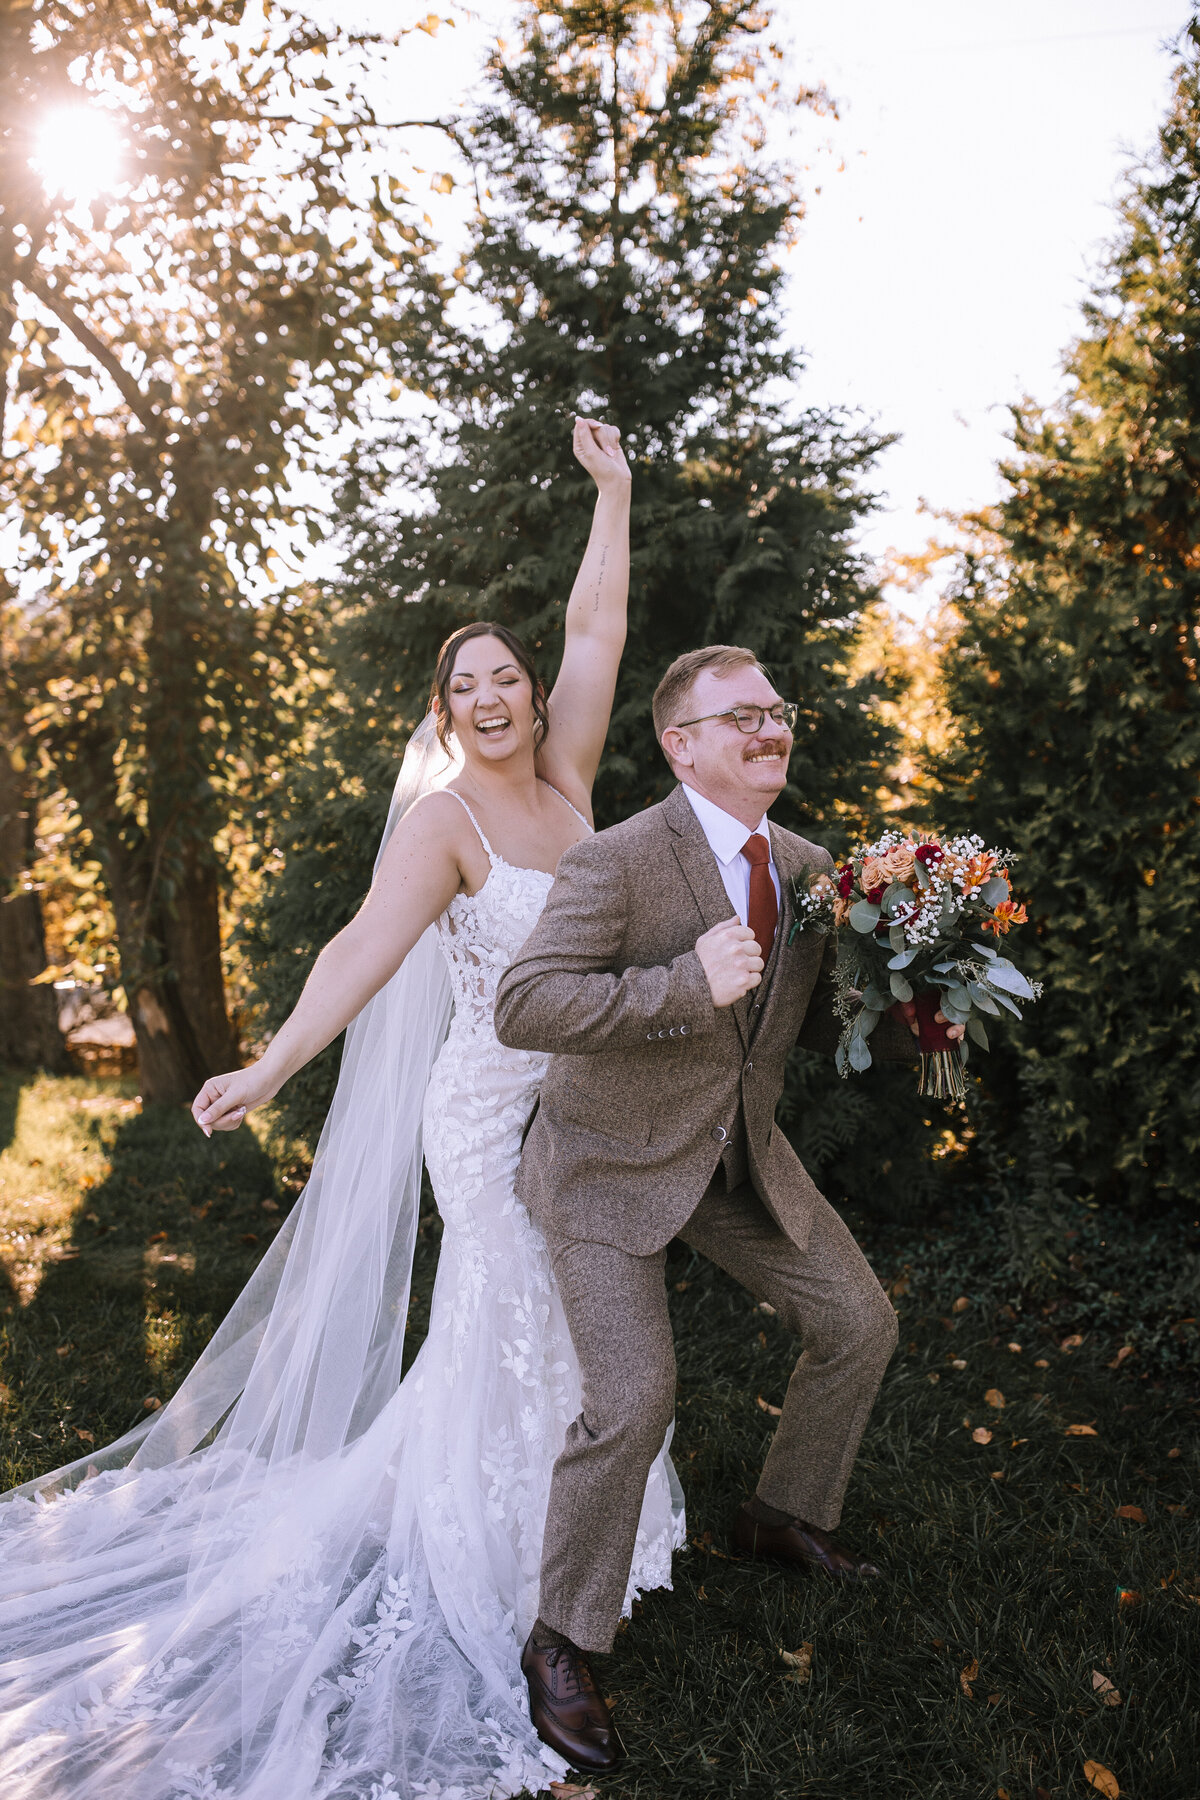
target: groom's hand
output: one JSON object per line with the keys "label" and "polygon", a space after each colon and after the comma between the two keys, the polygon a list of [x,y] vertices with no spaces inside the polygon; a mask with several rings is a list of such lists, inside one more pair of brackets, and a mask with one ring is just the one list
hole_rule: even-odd
{"label": "groom's hand", "polygon": [[734,917],[712,928],[696,941],[695,950],[708,982],[714,1006],[718,1008],[729,1007],[760,982],[764,965],[758,944],[753,932]]}
{"label": "groom's hand", "polygon": [[[900,1014],[914,1036],[919,1035],[920,1028],[915,1002],[896,1002],[892,1010]],[[939,1009],[934,1016],[934,1022],[947,1027],[945,1034],[948,1041],[957,1042],[965,1036],[965,1026],[958,1024],[951,1024],[944,1013]]]}

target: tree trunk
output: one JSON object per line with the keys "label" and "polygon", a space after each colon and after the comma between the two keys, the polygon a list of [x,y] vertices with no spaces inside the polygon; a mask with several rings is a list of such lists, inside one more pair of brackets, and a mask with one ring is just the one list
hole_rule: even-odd
{"label": "tree trunk", "polygon": [[219,894],[215,865],[200,845],[182,847],[184,874],[171,901],[150,892],[155,873],[148,845],[133,852],[110,841],[106,870],[120,944],[122,973],[137,1042],[143,1104],[176,1105],[190,1102],[209,1076],[240,1066],[236,1042],[226,1009],[220,961]]}
{"label": "tree trunk", "polygon": [[21,774],[6,747],[0,744],[0,1061],[23,1067],[65,1071],[70,1059],[58,1025],[56,1001],[52,987],[30,985],[47,963],[40,900],[37,892],[21,890],[18,884],[22,870],[28,867],[34,856],[34,808]]}

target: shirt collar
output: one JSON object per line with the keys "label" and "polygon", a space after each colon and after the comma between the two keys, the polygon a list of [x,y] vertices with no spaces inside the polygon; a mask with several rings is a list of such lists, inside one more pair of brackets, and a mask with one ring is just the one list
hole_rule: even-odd
{"label": "shirt collar", "polygon": [[718,860],[726,864],[730,863],[739,855],[749,838],[757,833],[770,840],[766,812],[753,831],[683,782],[683,790],[704,831],[709,844]]}

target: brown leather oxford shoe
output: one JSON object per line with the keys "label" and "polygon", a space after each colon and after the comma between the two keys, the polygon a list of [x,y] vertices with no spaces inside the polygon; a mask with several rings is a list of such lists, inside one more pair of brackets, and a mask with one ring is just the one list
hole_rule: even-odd
{"label": "brown leather oxford shoe", "polygon": [[735,1513],[731,1532],[732,1542],[739,1553],[749,1557],[777,1560],[812,1571],[819,1571],[836,1580],[857,1580],[878,1577],[881,1571],[866,1558],[858,1557],[839,1546],[828,1533],[800,1519],[770,1526],[756,1520],[742,1504]]}
{"label": "brown leather oxford shoe", "polygon": [[575,1770],[601,1772],[615,1768],[623,1756],[610,1712],[595,1683],[586,1655],[570,1644],[535,1645],[532,1633],[522,1652],[521,1667],[528,1686],[532,1722],[541,1740],[561,1755]]}

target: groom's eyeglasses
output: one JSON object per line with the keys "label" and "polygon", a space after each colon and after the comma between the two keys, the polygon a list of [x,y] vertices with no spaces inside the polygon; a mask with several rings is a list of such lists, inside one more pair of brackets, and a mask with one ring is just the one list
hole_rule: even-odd
{"label": "groom's eyeglasses", "polygon": [[749,706],[739,706],[717,713],[679,722],[677,728],[711,720],[731,719],[742,734],[753,735],[760,731],[767,717],[774,723],[794,733],[798,715],[798,703],[781,701],[768,708]]}

